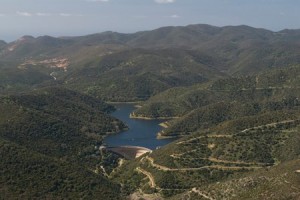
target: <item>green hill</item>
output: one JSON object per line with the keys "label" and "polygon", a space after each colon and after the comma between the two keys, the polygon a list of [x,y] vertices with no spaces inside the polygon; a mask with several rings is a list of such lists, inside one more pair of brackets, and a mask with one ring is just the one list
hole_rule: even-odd
{"label": "green hill", "polygon": [[34,68],[21,69],[12,67],[5,67],[0,70],[0,94],[7,94],[8,92],[12,93],[13,92],[18,92],[31,89],[38,86],[39,85],[47,83],[50,84],[54,82],[53,77],[49,76],[49,73],[44,72],[38,69]]}
{"label": "green hill", "polygon": [[[0,106],[1,110],[0,114],[1,124],[0,128],[1,137],[25,146],[38,152],[59,157],[63,157],[67,155],[69,158],[78,157],[84,149],[88,149],[92,146],[96,146],[101,144],[102,138],[106,134],[118,132],[125,128],[124,124],[118,120],[113,118],[106,114],[114,109],[113,108],[94,98],[87,96],[68,90],[57,88],[47,88],[24,94],[5,96],[1,97],[1,102]],[[31,145],[34,141],[35,145]]]}
{"label": "green hill", "polygon": [[251,103],[265,103],[269,101],[274,101],[278,102],[296,98],[299,93],[299,66],[294,66],[280,69],[270,70],[260,74],[251,76],[243,76],[219,79],[208,83],[200,84],[189,87],[185,87],[173,88],[150,98],[150,99],[142,104],[144,105],[133,113],[138,117],[141,116],[153,118],[162,117],[178,117],[188,113],[195,109],[215,103],[222,102],[228,103],[232,102]]}
{"label": "green hill", "polygon": [[[120,194],[120,186],[111,182],[102,176],[94,173],[89,170],[74,163],[63,161],[34,152],[29,148],[25,148],[17,144],[0,139],[0,155],[1,161],[0,166],[0,190],[1,192],[0,197],[4,199],[72,199],[70,198],[79,199],[83,198],[90,199],[121,199]],[[32,146],[35,143],[31,143]]]}
{"label": "green hill", "polygon": [[[253,171],[266,173],[270,166],[285,165],[286,161],[294,160],[299,158],[299,148],[297,144],[299,143],[299,111],[277,111],[238,119],[224,122],[216,127],[196,132],[189,137],[185,137],[147,155],[134,162],[130,162],[121,167],[112,175],[115,179],[124,184],[129,185],[128,190],[133,192],[140,188],[145,193],[157,193],[163,197],[167,197],[193,190],[193,188],[205,188],[204,185],[212,185],[212,187],[218,187],[220,182],[238,178]],[[206,189],[204,194],[217,193],[220,197],[222,194],[222,189],[220,193]],[[290,176],[285,181],[296,180],[295,184],[299,181],[299,177],[295,179]],[[276,190],[272,190],[271,194],[276,195]],[[283,196],[289,193],[281,192]],[[246,193],[240,195],[245,195],[248,191],[242,191]],[[231,186],[235,189],[235,184]],[[280,184],[284,184],[283,180]]]}
{"label": "green hill", "polygon": [[[99,148],[105,135],[118,132],[126,128],[122,122],[108,115],[114,108],[95,98],[72,91],[60,88],[45,88],[29,92],[20,94],[0,96],[0,121],[1,175],[0,185],[1,198],[17,199],[22,198],[39,199],[43,198],[60,199],[71,198],[120,199],[120,186],[109,181],[98,169],[102,165],[110,160],[100,153]],[[114,165],[111,161],[107,167]]]}
{"label": "green hill", "polygon": [[224,75],[213,67],[214,60],[204,54],[199,55],[194,52],[178,50],[179,49],[157,50],[151,50],[133,49],[135,50],[125,51],[109,55],[100,60],[90,64],[81,70],[77,70],[67,76],[64,80],[66,86],[94,96],[100,96],[111,101],[130,101],[143,100],[147,99],[151,96],[172,87],[186,85],[190,85],[195,83],[204,82]]}
{"label": "green hill", "polygon": [[[279,191],[272,189],[272,181],[260,182],[260,178],[252,174],[265,173],[277,181],[274,187],[279,188],[286,181],[295,185],[300,182],[299,176],[293,177],[295,165],[291,170],[285,180],[275,177],[273,173],[267,173],[266,170],[276,170],[283,166],[288,166],[299,159],[299,116],[300,112],[298,99],[299,93],[298,83],[299,67],[293,67],[282,69],[277,69],[254,76],[240,77],[221,79],[207,83],[184,88],[174,88],[153,97],[135,112],[134,116],[163,117],[180,117],[167,122],[169,127],[159,134],[163,136],[183,136],[182,138],[159,149],[133,162],[129,162],[117,169],[111,176],[116,180],[129,186],[126,190],[132,193],[142,190],[140,195],[153,194],[162,198],[186,198],[189,194],[192,199],[202,199],[206,196],[218,199],[226,198],[231,199],[246,198],[253,199],[252,195],[264,195],[263,190],[271,195],[270,199],[275,199],[277,194],[282,197],[289,196],[283,189]],[[258,188],[242,189],[242,184],[247,180],[252,180]],[[299,189],[293,189],[294,194],[289,197],[296,200],[299,196]],[[143,116],[137,113],[146,111]],[[225,189],[232,191],[224,194]],[[174,113],[178,115],[164,115]],[[234,184],[240,180],[241,184]],[[130,176],[135,180],[129,180]]]}
{"label": "green hill", "polygon": [[204,187],[194,188],[187,192],[183,194],[178,195],[169,199],[175,200],[180,199],[205,199],[209,198],[214,199],[259,199],[298,199],[300,195],[299,187],[298,186],[300,182],[299,173],[299,159],[284,163],[270,169],[253,172],[238,178],[236,178],[226,181],[222,181],[215,184],[207,185]]}

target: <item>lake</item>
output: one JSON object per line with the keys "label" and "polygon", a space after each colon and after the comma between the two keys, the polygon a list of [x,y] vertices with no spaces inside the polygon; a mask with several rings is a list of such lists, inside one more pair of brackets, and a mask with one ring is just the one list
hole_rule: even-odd
{"label": "lake", "polygon": [[115,104],[114,106],[118,109],[110,115],[114,116],[126,123],[129,128],[129,130],[113,135],[107,136],[103,141],[109,146],[118,146],[125,145],[140,146],[152,149],[163,146],[175,140],[171,138],[169,139],[159,139],[161,140],[156,139],[157,133],[163,129],[159,124],[163,120],[151,120],[131,119],[129,116],[131,112],[135,109],[134,104]]}

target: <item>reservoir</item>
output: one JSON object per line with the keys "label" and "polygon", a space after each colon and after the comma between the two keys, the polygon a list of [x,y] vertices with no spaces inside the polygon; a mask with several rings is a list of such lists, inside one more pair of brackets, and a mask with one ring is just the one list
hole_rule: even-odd
{"label": "reservoir", "polygon": [[160,120],[151,120],[131,119],[129,116],[130,114],[135,108],[133,104],[117,104],[113,105],[118,109],[110,115],[113,116],[123,121],[129,128],[129,130],[113,135],[107,136],[103,141],[109,146],[121,146],[125,145],[136,146],[140,146],[152,149],[163,146],[175,140],[176,139],[159,139],[161,140],[156,139],[156,134],[163,129],[159,124],[164,121]]}

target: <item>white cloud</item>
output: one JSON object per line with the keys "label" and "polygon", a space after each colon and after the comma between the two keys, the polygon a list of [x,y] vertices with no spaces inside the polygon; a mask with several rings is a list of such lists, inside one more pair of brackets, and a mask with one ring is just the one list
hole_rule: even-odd
{"label": "white cloud", "polygon": [[[77,14],[63,13],[59,13],[58,16],[65,17],[82,17],[85,15],[81,14]],[[56,13],[55,15],[57,15]]]}
{"label": "white cloud", "polygon": [[53,14],[49,13],[43,13],[39,12],[35,14],[38,16],[51,16]]}
{"label": "white cloud", "polygon": [[27,12],[23,12],[17,11],[17,13],[16,11],[17,15],[22,16],[29,17],[33,15],[32,13]]}
{"label": "white cloud", "polygon": [[[57,16],[62,17],[72,17],[70,16],[80,17],[85,16],[81,14],[77,14],[63,13],[52,13],[36,12],[37,13],[23,12],[18,11],[15,13],[19,16],[30,17],[36,17],[34,16],[41,17],[53,17]],[[0,12],[0,17],[2,16],[1,13]],[[4,15],[3,16],[7,16],[5,15]]]}
{"label": "white cloud", "polygon": [[174,0],[155,0],[155,2],[160,4],[173,3],[176,1]]}
{"label": "white cloud", "polygon": [[176,14],[169,16],[172,18],[180,18],[180,16]]}
{"label": "white cloud", "polygon": [[0,13],[0,17],[3,17],[7,15],[4,14]]}

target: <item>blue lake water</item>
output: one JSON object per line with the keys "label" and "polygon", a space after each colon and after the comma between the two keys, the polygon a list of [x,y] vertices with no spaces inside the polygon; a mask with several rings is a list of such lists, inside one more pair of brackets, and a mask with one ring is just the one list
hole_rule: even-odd
{"label": "blue lake water", "polygon": [[173,139],[162,139],[160,140],[156,139],[156,134],[163,129],[159,124],[163,120],[151,120],[131,119],[129,116],[130,114],[135,108],[133,104],[117,104],[114,106],[118,109],[111,115],[121,120],[126,123],[130,130],[113,135],[107,136],[104,140],[105,143],[110,146],[130,145],[137,146],[142,146],[151,149],[155,149],[159,147],[163,146],[175,140]]}

